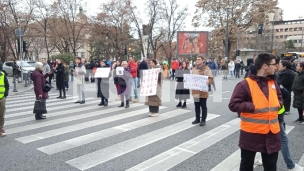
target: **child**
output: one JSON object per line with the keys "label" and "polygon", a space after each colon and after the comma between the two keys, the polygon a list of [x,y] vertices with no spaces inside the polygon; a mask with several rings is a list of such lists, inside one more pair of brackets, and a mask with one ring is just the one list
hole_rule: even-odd
{"label": "child", "polygon": [[69,79],[70,71],[69,66],[67,66],[64,62],[65,74],[65,87],[67,92],[69,88]]}

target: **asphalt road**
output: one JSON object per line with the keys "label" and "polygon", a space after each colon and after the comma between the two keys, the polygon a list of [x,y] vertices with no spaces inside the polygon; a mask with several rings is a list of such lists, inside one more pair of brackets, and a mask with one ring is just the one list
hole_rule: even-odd
{"label": "asphalt road", "polygon": [[[160,111],[160,117],[148,118],[148,108],[144,104],[145,98],[141,98],[139,103],[131,103],[129,109],[118,108],[119,102],[114,100],[116,98],[114,83],[111,89],[109,107],[100,107],[96,105],[101,101],[96,98],[96,84],[92,83],[86,84],[86,104],[82,105],[73,103],[77,97],[72,85],[67,94],[68,98],[64,100],[55,99],[58,95],[57,90],[52,90],[47,105],[48,112],[46,121],[35,121],[32,112],[34,101],[34,95],[33,90],[23,94],[14,95],[7,97],[7,108],[5,129],[8,135],[0,139],[0,171],[75,171],[79,170],[104,171],[143,170],[160,171],[164,170],[179,171],[227,171],[238,170],[240,156],[238,152],[239,121],[236,114],[229,111],[227,106],[233,90],[239,79],[230,81],[226,80],[222,81],[219,75],[216,79],[217,91],[211,92],[208,101],[208,121],[205,127],[190,124],[194,119],[194,110],[193,99],[190,99],[187,109],[179,109],[175,107],[177,103],[174,99],[175,81],[164,80],[162,99],[164,103]],[[297,118],[296,110],[292,109],[292,114],[285,117],[286,121],[291,153],[295,162],[304,165],[304,149],[302,143],[304,126],[291,123]],[[278,170],[283,171],[287,169],[280,153],[278,164]],[[262,167],[258,166],[255,170],[262,171]]]}

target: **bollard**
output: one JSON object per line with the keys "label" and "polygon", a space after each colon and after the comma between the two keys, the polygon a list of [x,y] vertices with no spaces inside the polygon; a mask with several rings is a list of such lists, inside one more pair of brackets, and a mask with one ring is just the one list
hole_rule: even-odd
{"label": "bollard", "polygon": [[13,92],[18,92],[16,88],[16,80],[17,82],[15,75],[13,75],[14,88]]}

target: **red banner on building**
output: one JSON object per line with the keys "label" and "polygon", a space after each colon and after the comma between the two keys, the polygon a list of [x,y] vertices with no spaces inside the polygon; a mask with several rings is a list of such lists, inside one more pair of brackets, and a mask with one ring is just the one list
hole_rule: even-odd
{"label": "red banner on building", "polygon": [[178,52],[178,55],[191,55],[191,54],[195,55],[202,54],[206,55],[207,54],[208,46],[208,32],[192,31],[181,31],[177,33]]}

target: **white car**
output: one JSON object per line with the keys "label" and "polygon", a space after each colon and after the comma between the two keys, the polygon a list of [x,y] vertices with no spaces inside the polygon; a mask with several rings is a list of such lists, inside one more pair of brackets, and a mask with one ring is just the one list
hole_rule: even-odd
{"label": "white car", "polygon": [[[32,61],[22,61],[22,67],[21,65],[21,61],[17,61],[17,65],[21,68],[22,68],[22,72],[24,73],[26,72],[33,71],[36,69],[31,65],[28,63]],[[4,63],[3,66],[3,71],[7,73],[8,75],[12,75],[13,73],[13,61],[8,61]]]}

